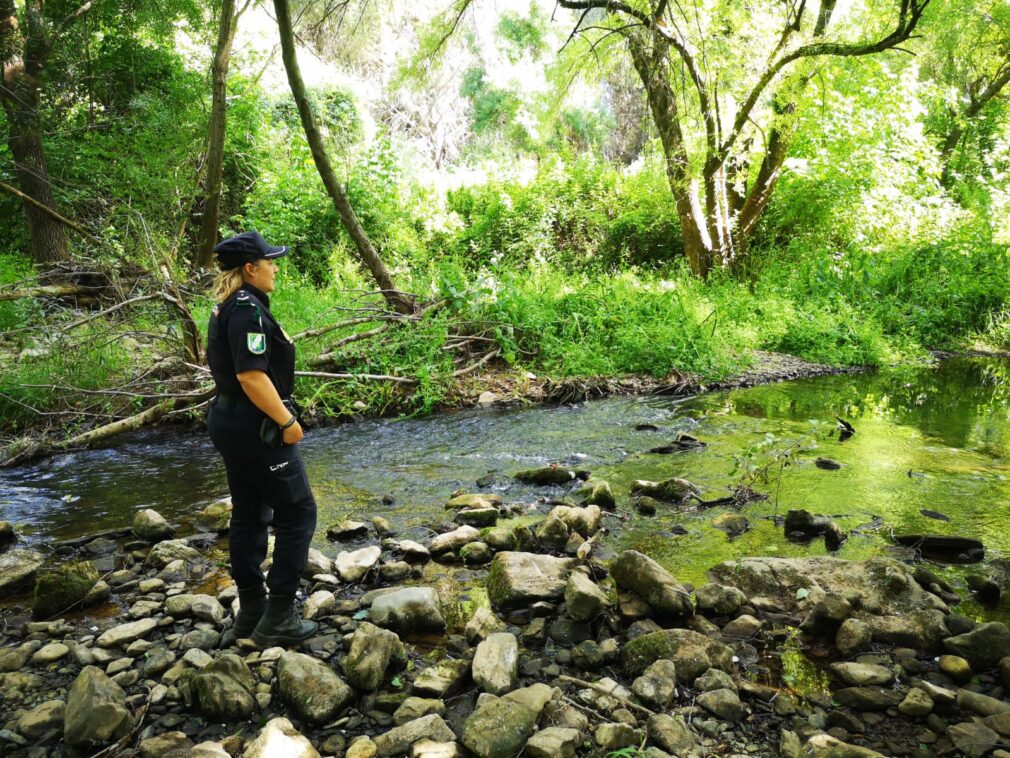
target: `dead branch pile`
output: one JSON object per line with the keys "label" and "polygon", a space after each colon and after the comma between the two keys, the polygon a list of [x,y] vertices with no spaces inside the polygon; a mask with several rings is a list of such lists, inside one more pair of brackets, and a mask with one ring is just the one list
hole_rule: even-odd
{"label": "dead branch pile", "polygon": [[[128,339],[145,346],[153,356],[142,366],[139,358],[132,374],[112,386],[92,389],[49,383],[19,384],[19,390],[46,390],[49,398],[43,410],[0,392],[0,397],[31,411],[36,416],[38,436],[22,439],[0,464],[6,467],[43,453],[93,445],[123,433],[202,408],[214,395],[197,328],[186,302],[195,294],[174,280],[165,265],[155,274],[138,270],[125,275],[96,266],[89,270],[60,268],[0,289],[0,301],[31,297],[44,304],[45,322],[3,335],[0,344],[21,355],[44,354],[52,350],[76,352]],[[409,374],[361,372],[369,354],[387,340],[384,350],[411,336],[403,330],[426,328],[429,320],[448,306],[444,299],[421,303],[417,296],[409,295],[418,305],[411,314],[394,313],[378,292],[358,292],[352,304],[319,315],[319,325],[292,336],[297,343],[327,338],[328,346],[308,362],[313,370],[296,372],[298,376],[334,381],[391,383],[406,397],[413,392],[420,378]],[[498,330],[515,330],[512,325],[489,322],[450,321],[443,349],[453,355],[453,369],[441,379],[451,380],[476,374],[503,354]],[[157,333],[144,332],[134,324],[140,314],[150,315],[152,307],[164,313],[164,329]]]}

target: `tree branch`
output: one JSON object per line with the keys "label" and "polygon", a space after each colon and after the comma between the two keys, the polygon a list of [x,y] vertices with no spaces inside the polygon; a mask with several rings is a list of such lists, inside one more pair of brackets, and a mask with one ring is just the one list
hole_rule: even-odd
{"label": "tree branch", "polygon": [[[869,55],[893,48],[910,38],[930,0],[901,0],[901,4],[898,22],[893,32],[873,43],[853,44],[822,42],[812,43],[798,48],[782,57],[768,67],[748,96],[737,115],[732,130],[719,150],[717,156],[720,163],[724,160],[750,117],[750,115],[764,91],[774,78],[789,64],[800,59],[824,56],[853,57]],[[822,15],[817,26],[821,26]]]}
{"label": "tree branch", "polygon": [[60,214],[45,204],[40,202],[10,185],[0,181],[0,190],[8,193],[32,205],[85,238],[96,244],[103,244],[102,240],[92,234],[74,222]]}

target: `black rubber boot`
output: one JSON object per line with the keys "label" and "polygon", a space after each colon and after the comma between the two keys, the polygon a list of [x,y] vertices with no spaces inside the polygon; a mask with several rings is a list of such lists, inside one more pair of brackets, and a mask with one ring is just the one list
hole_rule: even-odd
{"label": "black rubber boot", "polygon": [[232,629],[236,639],[246,638],[250,636],[264,614],[266,607],[266,594],[264,585],[260,584],[238,589],[238,594],[240,606]]}
{"label": "black rubber boot", "polygon": [[271,594],[268,598],[265,612],[252,633],[252,639],[261,648],[297,645],[315,634],[319,625],[313,621],[303,621],[295,610],[295,595],[277,595]]}

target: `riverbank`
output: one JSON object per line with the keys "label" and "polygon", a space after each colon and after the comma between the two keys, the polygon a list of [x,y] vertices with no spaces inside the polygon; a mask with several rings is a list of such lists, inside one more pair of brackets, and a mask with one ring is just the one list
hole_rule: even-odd
{"label": "riverbank", "polygon": [[[682,396],[705,392],[747,387],[797,379],[861,372],[873,370],[873,366],[836,366],[807,361],[799,357],[756,350],[748,359],[746,369],[722,379],[707,381],[697,375],[675,372],[660,378],[644,375],[610,378],[605,377],[571,378],[562,380],[542,379],[532,375],[490,374],[459,385],[451,403],[440,410],[451,410],[478,404],[502,404],[509,405],[583,402],[594,398],[628,395],[655,395]],[[488,391],[495,397],[485,396],[482,403],[481,396]]]}
{"label": "riverbank", "polygon": [[[365,416],[414,415],[475,402],[482,392],[534,401],[572,402],[616,392],[689,391],[757,369],[764,355],[792,355],[820,366],[882,365],[923,358],[924,350],[904,335],[887,337],[881,325],[852,308],[754,288],[727,280],[703,282],[680,272],[599,276],[551,268],[478,274],[447,267],[416,276],[419,312],[405,321],[386,312],[379,295],[358,289],[316,288],[301,280],[285,281],[270,303],[299,347],[297,392],[311,417],[321,423]],[[167,320],[144,298],[88,305],[74,301],[0,303],[0,320],[12,327],[0,334],[0,353],[12,367],[0,379],[0,439],[7,459],[25,460],[42,450],[102,443],[111,432],[154,422],[199,421],[209,378],[198,357],[199,347],[212,305],[206,296],[193,296],[190,321]]]}
{"label": "riverbank", "polygon": [[[263,649],[229,636],[237,595],[225,572],[227,507],[212,507],[199,518],[204,532],[182,536],[154,511],[141,511],[128,529],[51,546],[46,553],[14,547],[0,555],[0,590],[6,598],[0,642],[0,735],[5,755],[139,754],[145,756],[458,756],[509,758],[524,749],[530,756],[768,756],[983,755],[1010,735],[1004,689],[1010,682],[1010,628],[956,614],[957,593],[923,564],[908,565],[884,557],[854,562],[827,557],[739,559],[711,567],[707,582],[692,587],[639,551],[612,552],[605,532],[621,523],[609,486],[585,473],[551,467],[516,475],[549,488],[567,477],[567,506],[540,499],[535,509],[480,492],[452,496],[424,544],[399,538],[384,519],[330,525],[336,559],[313,550],[303,584],[303,614],[321,626],[299,653]],[[673,513],[684,489],[673,479],[662,486],[639,488],[639,505]],[[35,586],[34,597],[14,593]]]}

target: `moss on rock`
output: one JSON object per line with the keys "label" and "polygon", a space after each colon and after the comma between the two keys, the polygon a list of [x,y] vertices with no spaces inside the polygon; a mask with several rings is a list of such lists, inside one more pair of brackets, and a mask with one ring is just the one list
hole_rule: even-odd
{"label": "moss on rock", "polygon": [[81,561],[60,565],[40,573],[36,578],[34,595],[33,612],[36,618],[49,618],[64,612],[82,602],[99,578],[98,570],[91,561]]}

